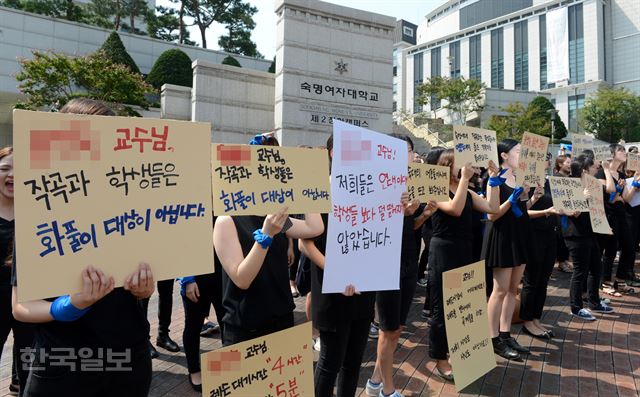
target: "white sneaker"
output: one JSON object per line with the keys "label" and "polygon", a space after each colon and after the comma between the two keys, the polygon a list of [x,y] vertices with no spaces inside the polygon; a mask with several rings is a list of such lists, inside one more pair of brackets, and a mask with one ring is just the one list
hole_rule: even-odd
{"label": "white sneaker", "polygon": [[320,337],[319,337],[317,338],[316,338],[314,343],[313,348],[315,351],[320,351],[321,349],[321,344]]}
{"label": "white sneaker", "polygon": [[384,394],[382,390],[380,390],[379,395],[379,397],[405,397],[402,394],[397,391],[395,391],[390,395],[388,396]]}
{"label": "white sneaker", "polygon": [[383,383],[381,382],[377,384],[373,383],[372,383],[370,379],[368,379],[366,384],[366,388],[365,391],[368,396],[373,397],[378,397],[381,392],[382,394]]}

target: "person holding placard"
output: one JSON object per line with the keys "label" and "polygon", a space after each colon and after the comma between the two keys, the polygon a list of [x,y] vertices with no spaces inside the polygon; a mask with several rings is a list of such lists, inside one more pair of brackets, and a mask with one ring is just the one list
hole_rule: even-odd
{"label": "person holding placard", "polygon": [[[23,396],[57,396],[68,395],[89,396],[108,395],[147,396],[151,380],[151,360],[148,346],[149,324],[139,307],[138,300],[148,298],[154,292],[155,284],[151,267],[143,262],[124,281],[124,287],[114,288],[114,279],[101,270],[89,265],[81,272],[82,292],[50,299],[22,302],[17,302],[17,258],[14,254],[12,281],[13,314],[19,321],[36,323],[34,349],[30,354],[34,358]],[[88,99],[74,99],[65,105],[59,112],[111,116],[115,113],[101,102]]]}
{"label": "person holding placard", "polygon": [[519,359],[519,353],[528,354],[529,350],[519,344],[509,333],[516,302],[517,289],[523,275],[525,266],[531,257],[531,234],[528,210],[537,200],[536,196],[529,199],[527,186],[516,186],[514,171],[518,165],[520,149],[520,143],[512,139],[505,139],[498,144],[498,159],[502,168],[503,179],[499,191],[489,188],[487,194],[490,200],[499,193],[501,206],[496,213],[488,215],[489,220],[493,222],[487,241],[486,265],[493,271],[493,288],[488,303],[488,312],[492,341],[495,353],[507,359]]}
{"label": "person holding placard", "polygon": [[[557,244],[557,255],[558,269],[563,272],[569,273],[572,272],[572,266],[568,260],[569,258],[569,252],[567,247],[566,247],[559,223],[557,225],[557,231],[556,235],[557,239],[556,246]],[[571,160],[570,156],[560,155],[556,158],[553,172],[553,176],[566,177],[570,175],[571,169]]]}
{"label": "person holding placard", "polygon": [[[618,144],[611,144],[610,149],[612,158],[610,162],[603,162],[602,168],[595,174],[596,178],[603,180],[606,190],[604,199],[606,215],[614,235],[598,235],[603,258],[603,286],[606,293],[614,295],[620,292],[635,292],[634,288],[640,287],[640,280],[636,279],[634,272],[635,254],[631,233],[626,220],[625,201],[629,201],[632,195],[638,188],[634,186],[625,186],[625,175],[619,171],[621,167],[626,161],[627,157],[625,147]],[[618,249],[621,251],[615,278],[612,280],[613,263]]]}
{"label": "person holding placard", "polygon": [[[531,220],[533,249],[530,263],[525,267],[523,287],[521,295],[520,317],[524,322],[522,329],[526,334],[543,339],[551,339],[554,335],[553,331],[542,325],[540,321],[547,295],[547,287],[556,259],[557,238],[556,237],[558,221],[557,216],[563,214],[554,209],[549,182],[545,178],[544,185],[534,188],[530,193],[536,200],[527,213]],[[547,168],[550,168],[550,156],[547,156]]]}
{"label": "person holding placard", "polygon": [[[610,313],[614,310],[601,301],[599,295],[599,284],[602,271],[602,264],[598,242],[592,229],[589,212],[577,212],[573,214],[567,214],[562,217],[563,227],[562,231],[574,265],[574,269],[570,284],[570,306],[572,315],[587,321],[595,321],[592,311]],[[585,174],[594,175],[598,169],[592,158],[581,154],[573,159],[571,177],[583,179]],[[583,308],[583,300],[582,295],[585,283],[587,287],[587,292],[590,309]],[[588,192],[585,188],[585,196],[589,196]]]}
{"label": "person holding placard", "polygon": [[[436,361],[435,374],[444,380],[453,381],[452,368],[448,360],[448,347],[445,324],[443,293],[443,273],[447,271],[467,265],[473,262],[473,210],[485,213],[495,213],[499,207],[499,196],[494,193],[490,201],[480,196],[469,188],[469,180],[475,176],[475,170],[469,163],[461,167],[455,163],[453,149],[448,149],[443,151],[438,160],[437,165],[450,167],[449,196],[449,201],[436,203],[437,210],[431,217],[433,232],[430,243],[429,252],[429,264],[431,273],[430,296],[429,302],[432,316],[429,334],[429,356]],[[490,190],[495,190],[499,185],[499,170],[493,162],[489,161]]]}
{"label": "person holding placard", "polygon": [[324,229],[320,214],[308,214],[304,221],[290,218],[287,213],[289,208],[285,207],[277,213],[265,216],[221,216],[217,218],[214,229],[214,245],[223,268],[223,306],[226,312],[221,321],[224,323],[223,345],[227,346],[282,330],[293,326],[293,311],[295,307],[289,284],[288,261],[287,256],[288,238],[301,239],[313,238],[321,234]]}

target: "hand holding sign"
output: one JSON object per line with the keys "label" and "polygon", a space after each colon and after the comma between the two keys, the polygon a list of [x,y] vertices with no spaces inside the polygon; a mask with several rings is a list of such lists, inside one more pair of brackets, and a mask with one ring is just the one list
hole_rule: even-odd
{"label": "hand holding sign", "polygon": [[113,291],[115,284],[113,277],[105,275],[102,270],[94,268],[93,266],[87,266],[82,272],[82,288],[81,292],[71,295],[71,304],[78,309],[86,309]]}
{"label": "hand holding sign", "polygon": [[281,208],[281,210],[274,214],[271,214],[266,216],[263,224],[262,233],[270,237],[272,237],[279,233],[282,229],[285,223],[288,218],[288,207]]}

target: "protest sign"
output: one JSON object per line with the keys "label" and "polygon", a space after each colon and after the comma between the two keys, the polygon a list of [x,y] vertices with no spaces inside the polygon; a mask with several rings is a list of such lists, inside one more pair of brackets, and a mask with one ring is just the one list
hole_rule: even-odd
{"label": "protest sign", "polygon": [[209,352],[201,355],[202,381],[203,396],[217,397],[278,396],[297,397],[314,396],[313,372],[312,332],[311,321],[303,324],[274,333]]}
{"label": "protest sign", "polygon": [[594,150],[593,138],[589,136],[572,133],[571,135],[572,139],[572,156],[577,156],[581,154],[586,150]]}
{"label": "protest sign", "polygon": [[521,186],[525,183],[532,187],[544,184],[546,163],[547,150],[549,138],[526,132],[523,134],[518,166],[515,173],[516,181],[517,185]]}
{"label": "protest sign", "polygon": [[592,176],[585,173],[583,175],[586,189],[589,191],[590,197],[588,200],[590,217],[592,229],[594,233],[612,235],[612,230],[607,219],[604,207],[603,192],[602,182]]}
{"label": "protest sign", "polygon": [[323,288],[322,293],[342,293],[348,284],[355,285],[357,291],[375,291],[399,289],[400,255],[404,214],[404,207],[401,203],[401,194],[407,190],[408,151],[406,141],[334,120],[333,129],[334,146],[332,163],[331,194],[332,210],[329,214]]}
{"label": "protest sign", "polygon": [[627,153],[627,162],[626,166],[627,170],[638,171],[640,171],[640,154],[636,153]]}
{"label": "protest sign", "polygon": [[[211,201],[210,185],[202,182],[210,180],[210,124],[156,119],[96,116],[14,110],[15,211],[16,221],[16,252],[19,259],[18,284],[19,301],[52,297],[81,291],[81,270],[90,264],[114,277],[116,287],[122,286],[125,279],[143,261],[150,264],[155,280],[213,272]],[[187,252],[190,260],[184,261]]]}
{"label": "protest sign", "polygon": [[583,212],[589,211],[589,207],[584,192],[585,187],[583,185],[580,178],[558,177],[550,177],[548,178],[550,185],[553,205],[556,210],[561,210],[569,215],[576,211]]}
{"label": "protest sign", "polygon": [[410,163],[408,173],[408,191],[410,200],[416,198],[425,203],[431,200],[438,202],[449,200],[449,194],[450,168],[448,167],[426,164]]}
{"label": "protest sign", "polygon": [[[639,205],[640,205],[640,192],[636,191],[631,197],[631,199],[629,203],[628,203],[631,207],[635,207]],[[630,188],[634,178],[632,176],[631,178],[627,178],[626,181],[627,188]]]}
{"label": "protest sign", "polygon": [[498,159],[496,135],[495,131],[460,125],[454,125],[454,152],[455,162],[459,167],[463,167],[466,163],[471,163],[472,166],[483,167],[488,167],[488,161],[491,160],[498,166]]}
{"label": "protest sign", "polygon": [[213,207],[215,215],[267,215],[281,210],[284,206],[288,206],[290,214],[319,213],[327,213],[330,209],[329,186],[329,166],[327,150],[317,149],[247,145],[212,144]]}
{"label": "protest sign", "polygon": [[445,272],[442,276],[443,298],[446,330],[449,352],[449,356],[455,375],[455,387],[458,392],[493,369],[496,365],[492,342],[489,333],[489,326],[487,314],[487,308],[485,274],[485,261],[479,262]]}
{"label": "protest sign", "polygon": [[609,160],[613,157],[610,150],[609,145],[597,145],[593,147],[594,155],[594,159],[597,161],[602,161]]}

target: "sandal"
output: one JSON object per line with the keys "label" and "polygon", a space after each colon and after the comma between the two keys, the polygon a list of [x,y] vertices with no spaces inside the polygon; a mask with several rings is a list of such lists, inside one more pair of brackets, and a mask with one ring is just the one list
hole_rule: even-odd
{"label": "sandal", "polygon": [[618,298],[623,296],[621,292],[617,291],[614,285],[614,284],[609,281],[606,281],[602,283],[601,288],[602,292],[606,294],[614,297],[618,297]]}
{"label": "sandal", "polygon": [[568,264],[567,262],[560,262],[558,266],[558,269],[563,272],[567,273],[571,273],[572,271],[572,270]]}
{"label": "sandal", "polygon": [[623,293],[628,293],[633,294],[635,293],[635,289],[633,287],[627,286],[626,282],[617,280],[614,283],[614,289],[615,289],[622,292]]}

